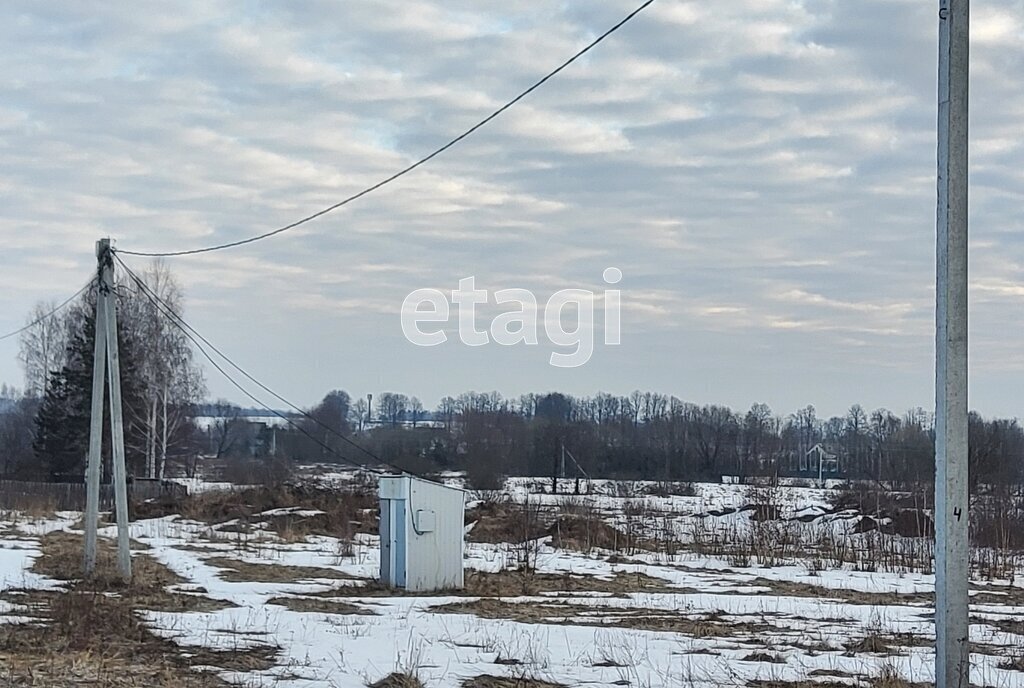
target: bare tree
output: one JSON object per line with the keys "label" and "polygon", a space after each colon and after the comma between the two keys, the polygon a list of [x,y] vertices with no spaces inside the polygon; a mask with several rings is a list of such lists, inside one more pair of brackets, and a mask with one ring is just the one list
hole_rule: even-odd
{"label": "bare tree", "polygon": [[38,302],[27,316],[27,321],[34,324],[19,335],[19,358],[23,366],[25,375],[25,396],[41,398],[45,396],[53,372],[61,369],[66,361],[69,328],[65,317],[61,315],[50,315],[57,307],[57,302]]}
{"label": "bare tree", "polygon": [[425,413],[424,407],[421,401],[418,397],[414,396],[409,399],[409,414],[412,425],[415,428],[424,417]]}
{"label": "bare tree", "polygon": [[358,432],[362,432],[365,424],[368,419],[368,404],[365,398],[360,397],[353,402],[350,409],[350,424],[356,428]]}
{"label": "bare tree", "polygon": [[[137,284],[129,283],[128,298],[123,299],[124,320],[135,343],[137,362],[144,385],[146,408],[133,410],[146,430],[145,473],[149,478],[163,477],[169,455],[189,442],[192,433],[189,428],[193,407],[205,394],[205,385],[201,371],[194,361],[188,338],[174,321],[182,315],[183,297],[181,288],[165,262],[156,261],[140,275],[150,294]],[[158,299],[162,306],[157,305],[152,297]]]}
{"label": "bare tree", "polygon": [[403,394],[388,392],[380,394],[380,400],[379,404],[380,412],[379,416],[382,422],[386,422],[393,426],[397,425],[404,419],[409,404],[409,400],[407,396]]}

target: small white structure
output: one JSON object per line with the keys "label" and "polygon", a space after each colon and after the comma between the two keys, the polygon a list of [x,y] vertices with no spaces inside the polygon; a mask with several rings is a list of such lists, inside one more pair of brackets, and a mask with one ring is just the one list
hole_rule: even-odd
{"label": "small white structure", "polygon": [[382,477],[379,482],[381,559],[380,566],[380,577],[383,584],[411,591],[431,591],[463,587],[464,529],[465,494],[463,490],[407,475]]}

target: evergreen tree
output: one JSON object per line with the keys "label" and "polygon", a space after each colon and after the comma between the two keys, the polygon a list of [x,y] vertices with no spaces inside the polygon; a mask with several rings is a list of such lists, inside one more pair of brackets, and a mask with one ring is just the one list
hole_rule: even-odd
{"label": "evergreen tree", "polygon": [[[95,293],[90,293],[77,308],[67,347],[67,362],[62,369],[53,373],[35,421],[36,430],[33,447],[37,463],[30,471],[55,481],[77,481],[83,478],[87,461],[89,440],[94,349],[96,332],[95,309]],[[119,321],[118,340],[127,467],[130,474],[137,473],[145,456],[136,448],[145,446],[144,430],[138,420],[142,414],[137,412],[144,407],[141,391],[142,383],[134,363],[133,344]],[[104,393],[103,456],[110,459],[109,389]],[[105,474],[110,474],[105,460]]]}

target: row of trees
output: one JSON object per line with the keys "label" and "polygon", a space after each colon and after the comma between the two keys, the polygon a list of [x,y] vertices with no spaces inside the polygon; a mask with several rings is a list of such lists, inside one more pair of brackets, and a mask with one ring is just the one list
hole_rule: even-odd
{"label": "row of trees", "polygon": [[[33,325],[21,333],[19,354],[25,373],[25,391],[18,395],[7,389],[7,410],[0,424],[1,472],[40,479],[81,479],[87,454],[90,420],[96,292],[93,287],[76,302],[51,317],[43,317],[54,310],[55,304],[39,303],[27,317]],[[206,395],[202,372],[194,363],[187,339],[164,312],[133,282],[124,280],[117,290],[118,332],[127,461],[133,476],[161,477],[168,463],[196,453],[197,447],[192,417],[194,405]],[[182,291],[165,264],[156,262],[141,274],[141,279],[173,312],[182,313]],[[109,447],[109,423],[104,423],[104,447]]]}
{"label": "row of trees", "polygon": [[[868,411],[855,403],[844,415],[821,419],[812,405],[783,416],[761,403],[741,412],[719,405],[698,405],[652,391],[577,397],[558,393],[528,394],[508,399],[496,392],[445,397],[430,411],[416,397],[394,392],[353,400],[345,391],[335,390],[291,425],[257,420],[228,403],[202,404],[206,389],[186,336],[133,282],[123,280],[117,294],[127,457],[134,476],[162,477],[170,464],[192,474],[200,457],[321,461],[386,462],[422,472],[440,469],[466,470],[478,485],[495,483],[502,474],[550,475],[561,471],[573,475],[670,480],[716,479],[726,476],[817,474],[817,466],[807,456],[819,444],[836,459],[842,477],[909,484],[933,479],[934,433],[931,414],[917,408],[898,416],[884,408]],[[39,304],[28,319],[35,324],[22,334],[20,353],[25,372],[25,393],[0,388],[0,473],[55,479],[81,479],[88,445],[96,293],[90,292],[54,317],[43,317],[55,304]],[[973,413],[970,422],[971,481],[1009,485],[1023,482],[1024,432],[1014,419],[984,419]],[[183,307],[182,290],[164,264],[156,262],[141,275],[150,290],[179,315]]]}
{"label": "row of trees", "polygon": [[[552,475],[567,463],[565,474],[663,480],[719,479],[723,475],[817,475],[817,465],[807,455],[818,444],[837,457],[838,474],[843,478],[918,485],[934,479],[934,432],[932,415],[918,408],[899,415],[882,408],[869,412],[855,403],[844,415],[821,419],[812,405],[782,417],[761,403],[742,413],[720,405],[697,405],[655,392],[577,397],[557,393],[531,394],[508,400],[495,392],[484,394],[472,392],[445,398],[429,413],[411,397],[391,392],[378,395],[372,409],[364,398],[353,402],[345,391],[333,391],[308,413],[316,420],[301,418],[273,431],[273,444],[260,439],[263,449],[273,446],[277,454],[305,461],[339,461],[338,455],[359,463],[373,463],[373,457],[419,472],[443,469],[466,470],[477,484],[489,484],[508,474]],[[1024,432],[1015,419],[987,420],[972,413],[970,425],[971,482],[1015,485],[1024,479]]]}

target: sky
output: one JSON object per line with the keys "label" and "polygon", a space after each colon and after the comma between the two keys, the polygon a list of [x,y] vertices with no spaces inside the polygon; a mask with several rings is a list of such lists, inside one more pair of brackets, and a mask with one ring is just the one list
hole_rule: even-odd
{"label": "sky", "polygon": [[[822,416],[841,414],[851,403],[896,410],[933,406],[937,4],[917,0],[717,1],[657,0],[633,21],[499,118],[430,163],[348,206],[277,237],[231,250],[167,259],[186,295],[186,318],[205,336],[274,390],[304,406],[339,387],[356,396],[393,390],[420,397],[427,406],[462,391],[626,393],[638,388],[741,409],[762,401],[782,415],[812,403]],[[36,301],[67,298],[91,276],[95,239],[110,235],[119,249],[157,252],[197,248],[260,234],[323,208],[395,172],[479,121],[634,9],[640,0],[585,2],[458,0],[302,1],[283,3],[228,1],[40,3],[11,0],[0,5],[0,232],[5,260],[0,275],[0,334],[19,327]],[[1024,1],[994,0],[973,7],[971,71],[971,405],[986,415],[1022,416],[1024,375]],[[401,327],[402,302],[415,289],[453,291],[469,276],[491,295],[476,314],[479,331],[509,307],[495,303],[495,290],[529,289],[544,313],[550,296],[563,288],[591,290],[596,314],[594,352],[585,366],[550,366],[550,354],[573,350],[553,343],[541,324],[536,344],[467,346],[459,341],[457,307],[449,312],[445,343],[427,348],[409,343]],[[0,341],[0,380],[21,385],[15,340]],[[620,290],[621,344],[605,345],[603,312]],[[208,371],[210,395],[248,403],[227,381]],[[623,274],[613,287],[602,278],[608,267]],[[567,331],[578,312],[561,311]],[[137,270],[146,260],[124,257]]]}

